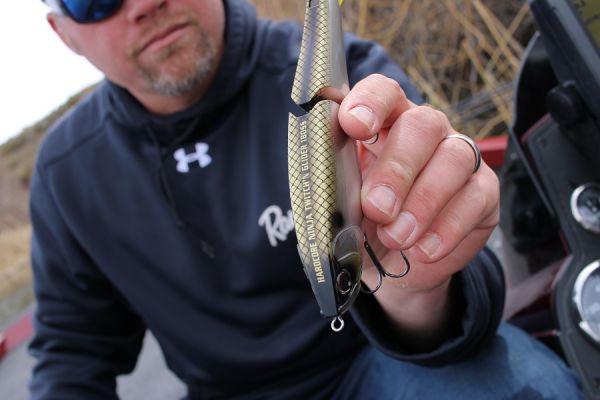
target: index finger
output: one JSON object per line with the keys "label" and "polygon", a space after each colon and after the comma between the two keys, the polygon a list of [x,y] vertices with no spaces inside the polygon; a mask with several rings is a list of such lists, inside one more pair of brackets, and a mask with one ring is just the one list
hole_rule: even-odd
{"label": "index finger", "polygon": [[[451,129],[450,124],[445,115],[428,106],[417,106],[402,113],[394,123],[385,139],[385,143],[379,145],[380,151],[376,158],[369,167],[368,174],[364,177],[362,189],[362,203],[365,216],[375,222],[386,225],[396,218],[416,179],[430,161],[439,144]],[[445,186],[450,178],[443,179],[429,181],[434,185]],[[449,171],[450,176],[454,176],[455,171]],[[425,196],[424,201],[429,199]]]}
{"label": "index finger", "polygon": [[379,74],[374,74],[358,82],[346,96],[340,105],[338,117],[341,126],[345,133],[357,140],[368,140],[374,136],[383,129],[388,129],[403,112],[415,106],[407,97],[397,81]]}

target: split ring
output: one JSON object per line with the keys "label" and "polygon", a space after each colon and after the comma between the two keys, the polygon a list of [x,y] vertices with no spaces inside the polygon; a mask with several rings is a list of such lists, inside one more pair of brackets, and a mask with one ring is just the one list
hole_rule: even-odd
{"label": "split ring", "polygon": [[364,144],[370,145],[374,144],[378,141],[379,137],[379,132],[377,132],[375,136],[369,139],[363,141]]}

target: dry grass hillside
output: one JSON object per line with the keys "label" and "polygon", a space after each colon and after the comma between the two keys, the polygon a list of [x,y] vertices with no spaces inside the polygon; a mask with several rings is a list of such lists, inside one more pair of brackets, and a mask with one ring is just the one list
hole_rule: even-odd
{"label": "dry grass hillside", "polygon": [[[29,248],[29,228],[27,210],[27,190],[17,177],[7,169],[2,158],[0,164],[0,301],[27,285],[30,279],[27,255]],[[0,307],[0,318],[2,314],[2,307]]]}
{"label": "dry grass hillside", "polygon": [[49,126],[67,110],[75,104],[87,90],[73,96],[44,119],[23,130],[19,135],[0,146],[0,328],[14,317],[32,301],[31,284],[31,275],[29,259],[30,226],[28,215],[28,185],[38,148]]}
{"label": "dry grass hillside", "polygon": [[[29,240],[29,229],[27,207],[27,192],[26,188],[16,175],[6,167],[5,159],[0,157],[0,327],[4,319],[12,314],[12,309],[26,304],[28,299],[23,297],[23,293],[29,284],[31,275],[28,262]],[[10,307],[2,300],[17,297],[21,298],[15,305],[15,300],[10,301]]]}
{"label": "dry grass hillside", "polygon": [[[533,30],[533,25],[525,2],[490,0],[345,0],[343,8],[345,29],[381,43],[395,60],[403,67],[429,103],[447,112],[456,128],[472,136],[481,137],[505,132],[511,118],[510,107],[513,85],[523,48]],[[80,99],[83,93],[74,96],[47,117],[26,129],[19,135],[0,147],[0,327],[31,301],[30,275],[28,260],[30,231],[27,213],[27,190],[35,155],[49,125]],[[303,19],[305,1],[275,0],[254,0],[260,16],[276,19]]]}

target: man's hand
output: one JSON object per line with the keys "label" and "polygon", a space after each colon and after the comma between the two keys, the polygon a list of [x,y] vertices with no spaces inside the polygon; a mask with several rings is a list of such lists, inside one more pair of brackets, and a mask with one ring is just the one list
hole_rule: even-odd
{"label": "man's hand", "polygon": [[[362,141],[368,140],[379,134],[378,140],[373,144],[359,144],[359,163],[363,174],[362,203],[364,218],[363,227],[384,268],[393,274],[402,271],[403,263],[399,250],[403,250],[411,264],[411,271],[401,279],[386,278],[381,288],[376,294],[380,303],[400,329],[437,336],[434,331],[443,327],[451,306],[448,294],[449,282],[452,275],[461,269],[481,250],[499,219],[499,187],[496,175],[484,162],[474,174],[475,155],[468,143],[459,139],[444,139],[455,132],[444,114],[428,106],[418,106],[408,100],[397,82],[380,75],[372,75],[355,85],[340,105],[339,116],[341,126],[349,136]],[[370,287],[375,286],[378,280],[375,268],[365,264],[362,280]]]}

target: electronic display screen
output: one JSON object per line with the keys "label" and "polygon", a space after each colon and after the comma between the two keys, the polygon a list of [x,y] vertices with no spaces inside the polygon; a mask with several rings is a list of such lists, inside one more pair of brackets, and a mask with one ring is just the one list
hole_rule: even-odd
{"label": "electronic display screen", "polygon": [[570,0],[571,3],[583,23],[583,26],[587,31],[594,43],[597,50],[600,48],[600,0]]}

